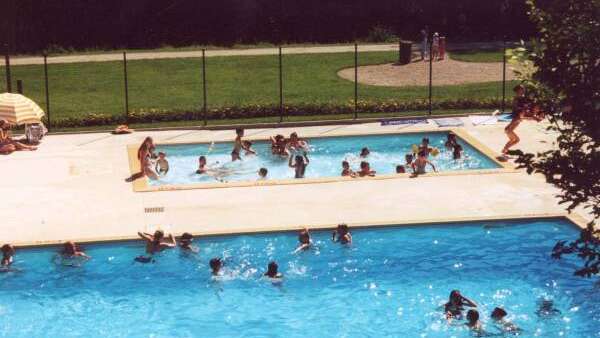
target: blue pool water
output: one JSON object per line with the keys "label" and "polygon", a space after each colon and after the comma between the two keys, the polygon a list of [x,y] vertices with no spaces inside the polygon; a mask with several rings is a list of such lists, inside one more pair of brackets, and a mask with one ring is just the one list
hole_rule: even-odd
{"label": "blue pool water", "polygon": [[[478,304],[486,330],[496,332],[488,317],[495,306],[505,307],[512,321],[523,329],[522,337],[600,337],[600,293],[593,280],[572,276],[579,261],[570,259],[556,261],[550,258],[550,252],[557,239],[573,239],[578,233],[572,225],[561,220],[540,220],[523,222],[496,222],[353,230],[353,246],[346,247],[330,242],[330,232],[313,232],[316,249],[292,255],[297,242],[296,235],[289,233],[202,238],[195,241],[201,252],[196,256],[185,256],[177,249],[161,254],[154,264],[133,263],[132,259],[145,250],[141,242],[89,245],[86,249],[93,258],[79,268],[57,266],[51,263],[54,253],[51,249],[19,250],[14,266],[23,271],[0,274],[0,336],[9,337],[228,337],[470,337],[470,333],[461,325],[449,326],[442,317],[440,306],[445,302],[451,289],[459,289]],[[277,286],[261,278],[269,260],[277,260],[285,276],[282,284]],[[225,275],[221,280],[211,280],[207,260],[218,256],[226,258]],[[542,300],[552,301],[559,314],[539,317],[535,311]]]}
{"label": "blue pool water", "polygon": [[[412,145],[421,143],[422,138],[426,136],[430,138],[430,146],[441,149],[441,154],[430,158],[439,171],[475,169],[490,169],[499,167],[495,162],[462,140],[458,140],[464,150],[464,159],[452,160],[452,154],[443,148],[448,133],[441,132],[423,134],[416,133],[384,135],[316,138],[308,140],[311,147],[309,154],[310,163],[305,174],[305,178],[332,177],[340,176],[342,160],[347,160],[355,171],[359,169],[360,162],[359,153],[363,147],[368,147],[372,153],[366,159],[378,174],[394,174],[396,165],[405,163],[405,154],[412,152]],[[156,150],[165,152],[170,165],[170,171],[159,180],[150,182],[154,186],[180,184],[216,182],[215,178],[207,175],[198,175],[194,173],[198,167],[198,156],[206,155],[209,167],[226,168],[235,172],[220,179],[224,181],[252,181],[258,178],[257,172],[262,166],[269,170],[268,179],[287,179],[294,178],[294,170],[288,167],[287,159],[271,155],[270,142],[255,142],[253,147],[257,152],[256,156],[243,156],[243,161],[231,162],[232,143],[216,143],[212,146],[208,144],[159,145]]]}

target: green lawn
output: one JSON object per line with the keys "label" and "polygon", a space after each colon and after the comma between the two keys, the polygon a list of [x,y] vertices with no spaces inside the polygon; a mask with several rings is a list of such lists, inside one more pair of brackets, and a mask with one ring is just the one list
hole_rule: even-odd
{"label": "green lawn", "polygon": [[449,51],[450,58],[458,61],[469,62],[503,62],[502,54],[502,50],[458,50],[456,51]]}
{"label": "green lawn", "polygon": [[[124,114],[124,91],[122,62],[105,62],[49,65],[49,82],[52,119],[82,116],[89,113]],[[128,62],[129,102],[129,111],[145,111],[153,109],[168,111],[198,111],[202,106],[201,59],[183,59],[142,60]],[[230,56],[207,58],[207,78],[208,108],[212,108],[253,104],[279,105],[278,81],[278,61],[276,56]],[[353,101],[354,82],[341,79],[336,74],[339,69],[352,66],[354,62],[353,53],[337,53],[339,54],[284,55],[283,61],[284,95],[286,105],[303,104],[345,104]],[[484,99],[501,97],[501,81],[478,84],[433,87],[433,100],[454,100],[463,98]],[[427,86],[395,88],[359,85],[359,99],[372,102],[388,100],[405,101],[428,99]],[[13,90],[16,90],[16,79],[23,80],[25,95],[31,97],[45,109],[43,66],[12,66]],[[397,57],[397,52],[367,52],[359,54],[360,65],[394,62]],[[5,91],[5,82],[0,80],[0,92]],[[0,67],[0,76],[4,77],[4,67]]]}

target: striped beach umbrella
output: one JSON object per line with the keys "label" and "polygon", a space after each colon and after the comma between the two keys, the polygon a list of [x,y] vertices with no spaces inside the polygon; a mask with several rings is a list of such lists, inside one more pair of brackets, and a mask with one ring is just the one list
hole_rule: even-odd
{"label": "striped beach umbrella", "polygon": [[5,120],[9,123],[18,125],[27,124],[40,123],[42,118],[44,115],[44,111],[32,100],[20,94],[8,93],[2,93],[0,96],[0,120]]}

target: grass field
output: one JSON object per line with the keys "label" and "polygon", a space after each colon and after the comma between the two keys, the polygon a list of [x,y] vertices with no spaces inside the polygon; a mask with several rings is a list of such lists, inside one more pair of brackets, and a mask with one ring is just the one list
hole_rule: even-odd
{"label": "grass field", "polygon": [[[123,64],[119,62],[59,64],[49,66],[49,80],[51,115],[53,119],[82,116],[89,113],[124,114],[124,104]],[[196,111],[202,108],[201,59],[183,59],[142,60],[128,62],[129,111],[145,111],[153,109],[168,111]],[[207,58],[207,102],[209,108],[248,105],[248,104],[277,105],[279,101],[278,61],[276,56],[229,56]],[[284,99],[286,105],[303,104],[343,104],[352,102],[354,93],[354,82],[341,79],[336,74],[339,69],[352,66],[354,62],[354,53],[338,53],[340,54],[283,55],[283,77]],[[501,97],[502,83],[498,81],[478,84],[447,86],[433,86],[433,100],[453,100],[461,98],[481,99]],[[359,85],[359,100],[371,101],[428,99],[427,86],[395,88]],[[16,88],[16,79],[24,82],[24,93],[36,101],[45,109],[43,66],[12,66],[13,88]],[[359,55],[360,65],[384,63],[396,61],[396,52],[366,52]],[[0,92],[5,91],[5,83],[0,80]],[[0,67],[0,76],[4,77],[4,67]],[[484,57],[476,54],[477,59]]]}
{"label": "grass field", "polygon": [[456,51],[450,51],[450,58],[458,61],[469,62],[503,62],[502,54],[502,50],[458,50]]}

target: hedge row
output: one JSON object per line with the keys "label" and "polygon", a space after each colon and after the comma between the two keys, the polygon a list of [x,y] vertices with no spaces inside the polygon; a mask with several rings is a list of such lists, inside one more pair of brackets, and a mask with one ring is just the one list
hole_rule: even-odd
{"label": "hedge row", "polygon": [[[144,109],[130,112],[128,118],[123,115],[93,113],[83,114],[79,117],[73,118],[56,119],[51,120],[51,126],[61,128],[96,126],[112,126],[125,123],[150,123],[157,122],[197,120],[202,118],[202,111],[171,111],[152,109]],[[207,120],[271,117],[280,116],[280,110],[278,105],[245,105],[245,106],[214,108],[207,110]],[[427,111],[429,106],[427,100],[417,100],[407,102],[385,101],[380,102],[364,101],[358,101],[358,113],[388,113],[412,111]],[[284,106],[285,116],[302,116],[323,115],[354,114],[354,101],[341,105],[315,104],[293,105]],[[465,99],[432,102],[432,109],[438,110],[467,109],[477,109],[496,108],[501,105],[501,100],[495,99],[477,100]]]}

